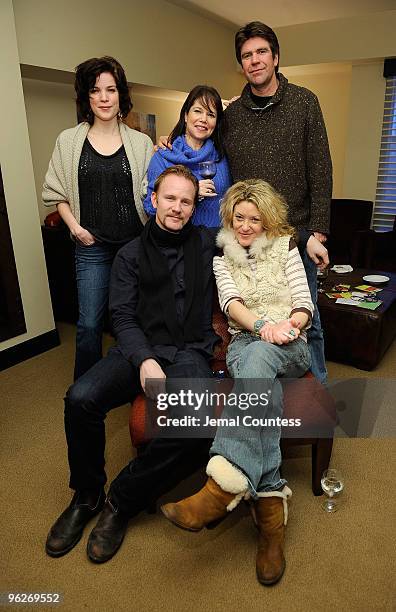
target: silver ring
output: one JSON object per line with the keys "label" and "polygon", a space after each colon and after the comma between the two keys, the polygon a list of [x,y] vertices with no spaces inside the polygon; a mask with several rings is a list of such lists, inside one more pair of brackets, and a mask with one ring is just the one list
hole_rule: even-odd
{"label": "silver ring", "polygon": [[290,329],[289,335],[293,336],[294,337],[296,335],[293,329],[291,331]]}

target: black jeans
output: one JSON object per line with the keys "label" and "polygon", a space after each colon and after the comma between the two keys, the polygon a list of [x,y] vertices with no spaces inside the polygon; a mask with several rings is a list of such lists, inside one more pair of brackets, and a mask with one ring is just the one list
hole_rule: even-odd
{"label": "black jeans", "polygon": [[[108,355],[96,364],[70,387],[65,397],[65,428],[68,447],[68,455],[70,470],[70,487],[75,490],[102,488],[106,482],[104,451],[105,447],[105,418],[109,411],[134,399],[141,390],[139,370],[125,359],[116,347],[109,351]],[[121,510],[131,516],[140,511],[204,463],[204,452],[208,446],[208,440],[197,438],[183,439],[179,438],[167,439],[155,438],[148,444],[143,453],[129,463],[120,473],[110,486],[110,494],[112,499]],[[212,378],[212,373],[206,359],[197,352],[191,349],[178,351],[173,363],[160,363],[168,378]]]}

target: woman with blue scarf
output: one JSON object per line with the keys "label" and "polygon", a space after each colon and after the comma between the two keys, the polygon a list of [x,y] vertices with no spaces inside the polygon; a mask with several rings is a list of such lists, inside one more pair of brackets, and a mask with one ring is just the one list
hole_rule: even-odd
{"label": "woman with blue scarf", "polygon": [[[227,161],[225,157],[222,144],[223,110],[220,96],[214,88],[207,86],[197,85],[189,94],[181,109],[179,120],[168,139],[168,148],[160,149],[153,155],[148,168],[148,192],[143,204],[147,214],[154,215],[155,211],[151,202],[151,195],[156,178],[167,168],[177,164],[181,164],[189,168],[199,181],[199,201],[192,221],[196,225],[203,225],[207,227],[220,227],[219,211],[221,199],[232,183]],[[213,179],[203,179],[200,173],[200,162],[214,161],[216,165],[216,173]]]}

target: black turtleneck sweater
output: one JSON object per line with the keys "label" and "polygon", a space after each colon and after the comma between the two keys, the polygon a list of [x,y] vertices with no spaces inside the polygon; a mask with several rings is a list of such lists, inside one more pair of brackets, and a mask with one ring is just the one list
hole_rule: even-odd
{"label": "black turtleneck sweater", "polygon": [[[172,362],[177,351],[176,346],[160,345],[152,346],[143,332],[136,313],[139,295],[139,266],[140,236],[120,249],[114,261],[111,276],[109,305],[114,333],[117,341],[117,348],[127,360],[138,368],[145,359],[150,358]],[[187,342],[185,348],[197,350],[210,360],[214,345],[218,339],[212,328],[212,313],[213,279],[212,262],[215,249],[215,231],[199,225],[192,230],[199,232],[202,245],[203,295],[203,339],[199,342]],[[161,246],[160,249],[168,263],[175,297],[177,316],[181,319],[184,308],[185,291],[184,282],[184,262],[183,245],[177,247]]]}

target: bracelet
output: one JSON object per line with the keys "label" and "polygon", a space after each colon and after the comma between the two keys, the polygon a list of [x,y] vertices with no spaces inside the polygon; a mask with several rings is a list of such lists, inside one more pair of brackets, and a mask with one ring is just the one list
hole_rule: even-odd
{"label": "bracelet", "polygon": [[253,328],[253,332],[258,336],[260,336],[260,333],[263,327],[266,325],[267,321],[265,321],[262,319],[257,319],[254,323]]}

